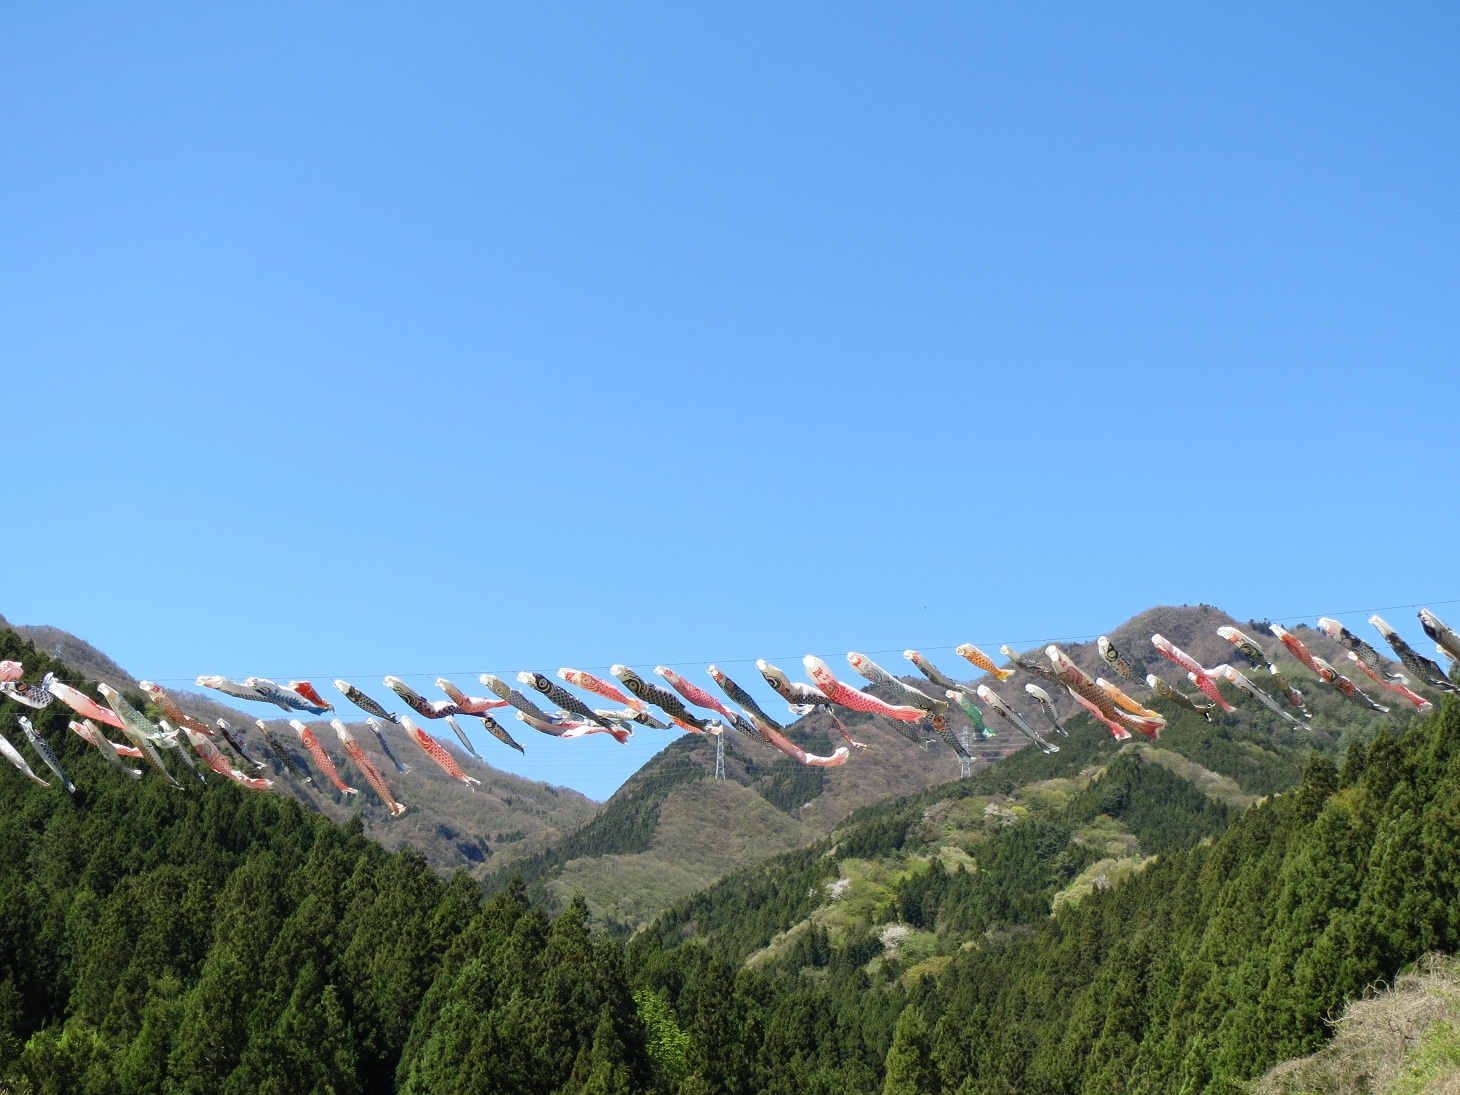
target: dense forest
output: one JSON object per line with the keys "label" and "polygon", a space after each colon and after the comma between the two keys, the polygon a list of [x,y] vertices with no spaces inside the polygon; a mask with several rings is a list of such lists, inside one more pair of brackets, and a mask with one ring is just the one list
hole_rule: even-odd
{"label": "dense forest", "polygon": [[[58,704],[33,718],[75,780],[76,794],[34,785],[8,765],[0,773],[0,909],[9,930],[0,958],[0,1090],[15,1092],[405,1092],[598,1093],[1231,1091],[1278,1059],[1311,1051],[1345,1001],[1429,951],[1455,949],[1460,924],[1460,705],[1448,699],[1432,718],[1296,737],[1283,728],[1241,733],[1173,712],[1168,750],[1117,749],[1085,719],[1074,719],[1059,755],[1024,750],[971,778],[862,809],[822,842],[741,872],[678,904],[627,943],[594,930],[582,901],[550,917],[519,880],[488,897],[465,874],[443,881],[410,851],[393,852],[286,799],[220,782],[126,780],[68,730]],[[1230,783],[1240,807],[1200,790],[1184,770],[1198,756]],[[0,655],[77,680],[9,632],[0,632]],[[7,703],[0,714],[7,737],[21,709]]]}
{"label": "dense forest", "polygon": [[[875,938],[850,932],[841,943],[812,931],[769,960],[740,964],[821,904],[817,889],[838,877],[837,855],[885,853],[916,837],[919,809],[890,806],[841,831],[845,844],[780,858],[679,905],[629,947],[636,978],[677,1001],[682,1017],[714,1007],[737,1036],[724,1041],[721,1081],[731,1092],[856,1091],[975,1093],[1236,1092],[1276,1061],[1315,1049],[1346,1001],[1430,951],[1453,951],[1460,937],[1460,707],[1448,697],[1436,714],[1396,737],[1387,726],[1369,743],[1353,742],[1340,766],[1314,751],[1295,791],[1261,800],[1215,838],[1151,861],[1122,884],[1095,887],[1050,917],[1046,898],[1081,866],[1055,822],[1035,819],[1011,826],[982,849],[979,872],[930,870],[896,892],[902,918],[964,939],[924,978],[868,966],[883,947]],[[1191,835],[1221,821],[1161,779],[1142,791],[1141,767],[1125,760],[1068,802],[1065,826],[1098,804],[1145,813],[1156,801]]]}

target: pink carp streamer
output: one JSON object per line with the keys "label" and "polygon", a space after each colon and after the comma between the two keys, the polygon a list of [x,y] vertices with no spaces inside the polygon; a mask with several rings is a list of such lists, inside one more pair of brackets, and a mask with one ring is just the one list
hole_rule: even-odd
{"label": "pink carp streamer", "polygon": [[556,671],[559,678],[570,684],[631,708],[641,713],[648,713],[649,705],[637,697],[626,694],[615,686],[587,672],[569,668],[561,668]]}
{"label": "pink carp streamer", "polygon": [[[1379,686],[1401,696],[1415,705],[1421,714],[1427,714],[1433,710],[1433,703],[1409,689],[1402,683],[1397,683],[1381,679],[1355,651],[1347,651],[1346,656]],[[1401,682],[1408,679],[1400,677]],[[1437,648],[1444,652],[1444,647]]]}
{"label": "pink carp streamer", "polygon": [[1149,718],[1161,718],[1160,714],[1143,706],[1125,693],[1119,686],[1102,678],[1096,678],[1095,685],[1107,693],[1121,707],[1133,714]]}
{"label": "pink carp streamer", "polygon": [[[94,724],[88,720],[81,723],[73,720],[68,723],[70,729],[101,753],[108,763],[133,779],[140,779],[144,773],[140,770],[128,767],[120,760],[120,748],[104,736]],[[140,750],[135,751],[140,757]]]}
{"label": "pink carp streamer", "polygon": [[657,666],[654,671],[691,704],[717,712],[733,723],[736,716],[715,697],[672,670],[663,666]]}
{"label": "pink carp streamer", "polygon": [[300,721],[296,719],[289,722],[290,727],[294,729],[310,754],[316,766],[343,794],[357,794],[359,790],[346,784],[340,777],[331,759],[312,731]]}
{"label": "pink carp streamer", "polygon": [[227,759],[206,736],[188,727],[183,727],[182,732],[186,735],[189,742],[208,767],[224,778],[256,791],[265,791],[273,786],[273,780],[249,777],[231,767]]}
{"label": "pink carp streamer", "polygon": [[443,746],[418,726],[407,716],[401,716],[400,723],[414,742],[444,771],[451,777],[469,785],[480,784],[480,780],[465,774]]}
{"label": "pink carp streamer", "polygon": [[171,724],[183,730],[191,730],[209,737],[213,737],[213,730],[198,720],[184,713],[173,698],[161,687],[149,681],[142,680],[140,686]]}
{"label": "pink carp streamer", "polygon": [[1116,740],[1121,741],[1130,739],[1132,733],[1118,723],[1106,717],[1098,706],[1073,689],[1068,689],[1069,693],[1074,700],[1108,728]]}
{"label": "pink carp streamer", "polygon": [[[104,737],[103,732],[89,719],[80,724],[83,729],[77,729],[77,725],[74,721],[70,724],[72,729],[90,743],[102,749],[99,743]],[[115,742],[105,739],[108,745],[120,756],[137,759],[141,759],[143,755],[142,751],[134,746]]]}
{"label": "pink carp streamer", "polygon": [[1188,672],[1192,681],[1206,695],[1213,700],[1222,711],[1230,713],[1236,710],[1222,695],[1215,682],[1204,668],[1199,663],[1162,636],[1157,634],[1152,636],[1151,643],[1162,655]]}
{"label": "pink carp streamer", "polygon": [[956,648],[956,653],[975,666],[991,674],[1002,683],[1014,675],[1015,670],[999,668],[988,655],[972,644],[963,644]]}
{"label": "pink carp streamer", "polygon": [[406,807],[397,801],[392,795],[381,773],[342,721],[334,718],[330,724],[335,731],[351,760],[380,799],[387,807],[393,817],[398,817],[406,811]]}
{"label": "pink carp streamer", "polygon": [[779,732],[758,723],[757,727],[765,738],[767,742],[801,764],[816,767],[833,767],[845,764],[850,754],[846,746],[837,747],[831,756],[823,756],[807,753]]}
{"label": "pink carp streamer", "polygon": [[1276,624],[1269,624],[1270,630],[1296,659],[1325,682],[1332,680],[1330,675],[1335,672],[1331,666],[1323,668],[1313,654],[1299,638],[1286,629]]}
{"label": "pink carp streamer", "polygon": [[[1213,700],[1224,712],[1230,712],[1235,710],[1234,706],[1227,702],[1220,692],[1214,679],[1205,672],[1188,671],[1187,676],[1190,681],[1207,696]],[[1217,667],[1215,671],[1221,672],[1226,668],[1225,663],[1222,667]]]}
{"label": "pink carp streamer", "polygon": [[803,657],[803,663],[809,675],[828,701],[851,710],[882,715],[905,722],[914,722],[922,720],[926,713],[917,707],[893,705],[876,697],[852,688],[839,681],[824,662],[812,655]]}
{"label": "pink carp streamer", "polygon": [[122,719],[114,712],[73,687],[54,681],[51,687],[52,694],[84,719],[91,719],[119,730],[124,729]]}
{"label": "pink carp streamer", "polygon": [[507,701],[495,698],[477,697],[467,696],[448,679],[438,678],[435,682],[436,686],[446,693],[452,703],[463,713],[471,715],[479,715],[491,710],[507,706]]}
{"label": "pink carp streamer", "polygon": [[89,729],[89,735],[85,735],[89,741],[101,748],[98,743],[105,738],[106,742],[117,755],[133,759],[143,759],[143,753],[141,749],[131,745],[111,741],[91,720],[85,720],[82,725]]}
{"label": "pink carp streamer", "polygon": [[20,661],[4,660],[0,662],[0,682],[15,682],[21,679],[23,672],[23,665]]}
{"label": "pink carp streamer", "polygon": [[807,673],[829,702],[850,711],[862,711],[875,715],[882,715],[906,723],[917,723],[925,717],[924,712],[914,707],[902,707],[853,688],[840,682],[822,660],[813,653],[801,658]]}

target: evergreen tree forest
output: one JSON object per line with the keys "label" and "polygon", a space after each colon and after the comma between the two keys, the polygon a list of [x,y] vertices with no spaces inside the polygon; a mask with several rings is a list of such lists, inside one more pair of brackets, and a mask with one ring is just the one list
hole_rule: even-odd
{"label": "evergreen tree forest", "polygon": [[[184,789],[122,776],[68,729],[60,704],[29,714],[78,785],[73,796],[0,765],[0,1091],[19,1093],[500,1093],[504,1095],[829,1093],[1234,1092],[1277,1060],[1310,1052],[1327,1037],[1326,1016],[1426,953],[1460,947],[1460,704],[1447,698],[1435,715],[1349,737],[1344,750],[1274,745],[1263,757],[1224,732],[1171,720],[1173,741],[1185,734],[1260,800],[1242,811],[1203,793],[1158,756],[1118,751],[1085,720],[1071,720],[1069,742],[1055,758],[1028,749],[967,780],[861,810],[822,843],[748,869],[681,903],[629,941],[595,930],[582,900],[552,916],[518,879],[489,896],[464,875],[442,880],[411,852],[393,853],[283,797],[178,773]],[[0,632],[0,656],[81,683],[10,632]],[[4,704],[0,728],[10,739],[20,707]]]}

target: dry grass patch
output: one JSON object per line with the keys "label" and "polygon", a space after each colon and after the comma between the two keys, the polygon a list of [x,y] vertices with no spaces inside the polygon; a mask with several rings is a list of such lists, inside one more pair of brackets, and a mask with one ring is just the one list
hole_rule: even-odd
{"label": "dry grass patch", "polygon": [[1460,967],[1454,958],[1429,955],[1387,990],[1351,1003],[1333,1024],[1334,1041],[1313,1055],[1276,1066],[1254,1086],[1256,1095],[1460,1095]]}

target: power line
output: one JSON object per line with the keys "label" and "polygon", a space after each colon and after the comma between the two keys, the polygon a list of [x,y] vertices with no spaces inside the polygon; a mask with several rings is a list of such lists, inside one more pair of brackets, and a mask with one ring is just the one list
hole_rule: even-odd
{"label": "power line", "polygon": [[[403,679],[465,676],[474,677],[483,671],[499,676],[513,676],[517,670],[485,670],[459,669],[444,671],[393,672],[327,673],[323,672],[272,674],[270,679],[367,679],[393,675]],[[1322,612],[1313,612],[1267,618],[1272,622],[1281,623],[1314,619],[1320,616],[1339,617],[1349,615],[1372,614],[1403,609],[1460,604],[1460,598],[1444,600],[1429,600],[1407,604]],[[652,663],[670,668],[701,666],[710,664],[729,665],[754,664],[758,659],[774,662],[799,660],[800,654],[787,654],[761,658],[747,657],[726,659],[713,658]],[[993,646],[1007,645],[1015,649],[1062,642],[1083,642],[1095,640],[1100,633],[1009,640],[980,640],[974,645]],[[957,644],[912,644],[907,646],[861,651],[868,655],[900,654],[907,649],[919,649],[931,651],[953,651]],[[196,678],[154,678],[159,683],[194,683]],[[590,672],[608,672],[612,665],[578,667]],[[651,663],[634,663],[634,668],[650,668]]]}

